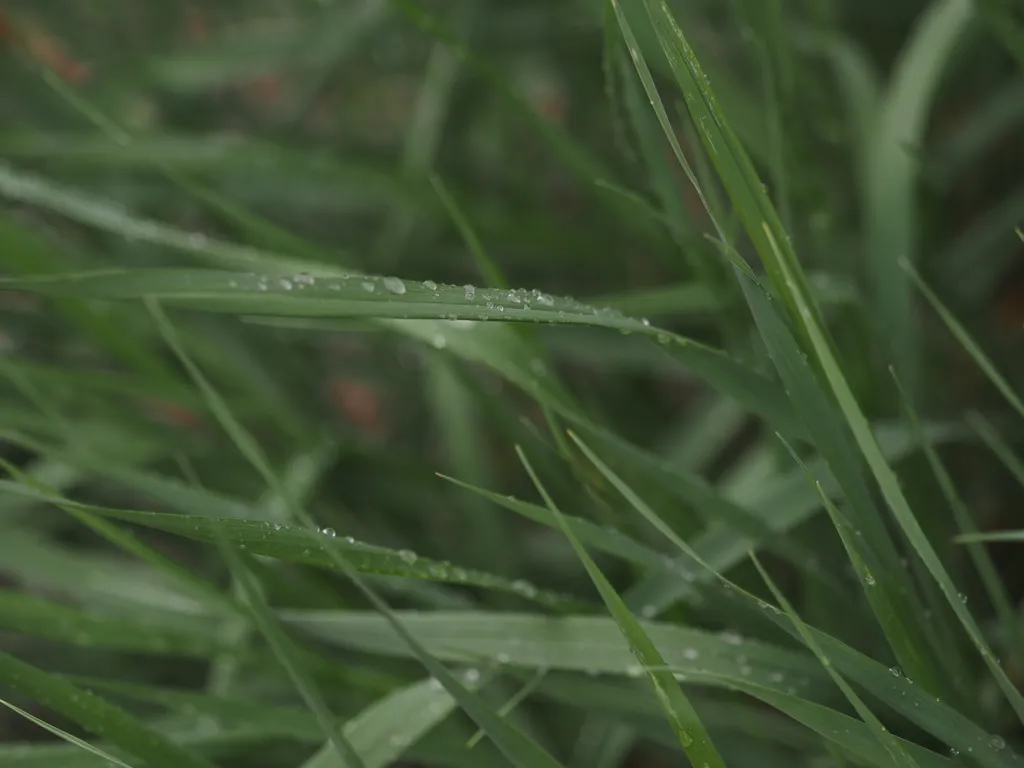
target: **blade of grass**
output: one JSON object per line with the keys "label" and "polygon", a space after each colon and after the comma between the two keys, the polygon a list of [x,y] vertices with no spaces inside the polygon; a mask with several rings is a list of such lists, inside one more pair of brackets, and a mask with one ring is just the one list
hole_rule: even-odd
{"label": "blade of grass", "polygon": [[990,422],[978,412],[971,411],[966,418],[967,422],[1021,486],[1024,487],[1024,463],[1015,453],[1013,449]]}
{"label": "blade of grass", "polygon": [[89,731],[106,739],[114,746],[156,768],[213,768],[213,764],[189,750],[177,745],[110,702],[57,676],[46,672],[0,651],[0,678],[6,685],[60,713]]}
{"label": "blade of grass", "polygon": [[908,261],[904,260],[900,263],[936,313],[997,389],[1020,416],[1024,419],[1024,403],[1011,386],[999,372],[989,357],[985,354],[963,326],[951,313]]}
{"label": "blade of grass", "polygon": [[537,476],[523,451],[517,445],[517,453],[532,481],[548,507],[559,521],[563,530],[583,564],[628,644],[631,652],[646,673],[669,722],[675,733],[685,754],[694,763],[699,762],[712,768],[724,768],[724,763],[694,708],[671,673],[665,670],[665,662],[658,649],[575,536]]}
{"label": "blade of grass", "polygon": [[132,768],[132,766],[79,738],[65,731],[0,698],[0,704],[6,707],[15,713],[64,741],[77,748],[93,755],[111,765],[121,768]]}
{"label": "blade of grass", "polygon": [[867,705],[841,675],[833,668],[831,660],[824,653],[795,611],[793,607],[768,573],[756,556],[752,552],[751,557],[762,578],[785,613],[789,617],[804,643],[815,655],[831,678],[842,691],[844,695],[887,752],[893,765],[913,768],[917,764],[901,747],[898,741],[892,736]]}
{"label": "blade of grass", "polygon": [[889,358],[896,366],[901,379],[916,400],[921,383],[919,330],[913,316],[910,286],[899,266],[900,259],[916,262],[918,248],[917,199],[918,163],[911,151],[923,142],[929,112],[941,77],[956,45],[974,17],[973,3],[968,0],[936,0],[924,11],[900,54],[889,86],[881,100],[864,173],[863,204],[867,222],[865,254],[878,312],[878,327],[889,346]]}

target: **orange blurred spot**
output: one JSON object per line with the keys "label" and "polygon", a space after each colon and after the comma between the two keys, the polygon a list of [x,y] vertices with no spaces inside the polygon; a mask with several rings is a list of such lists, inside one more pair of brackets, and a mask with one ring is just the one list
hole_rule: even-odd
{"label": "orange blurred spot", "polygon": [[241,89],[244,96],[249,101],[262,106],[276,106],[281,100],[284,89],[283,79],[277,74],[268,74],[256,77],[244,84]]}
{"label": "orange blurred spot", "polygon": [[209,26],[205,14],[200,10],[194,7],[191,7],[186,10],[185,25],[187,37],[194,42],[200,42],[204,41],[208,38],[209,30]]}
{"label": "orange blurred spot", "polygon": [[89,66],[68,55],[61,41],[32,22],[28,21],[19,23],[0,13],[0,37],[23,47],[29,55],[39,63],[69,82],[77,84],[85,82],[89,77],[90,71]]}
{"label": "orange blurred spot", "polygon": [[355,426],[363,431],[380,434],[386,427],[383,419],[381,398],[377,391],[356,380],[339,378],[330,381],[328,396],[331,403],[337,409]]}
{"label": "orange blurred spot", "polygon": [[187,429],[195,429],[203,426],[203,420],[192,410],[182,405],[168,401],[154,401],[149,404],[152,415],[157,419],[170,425]]}

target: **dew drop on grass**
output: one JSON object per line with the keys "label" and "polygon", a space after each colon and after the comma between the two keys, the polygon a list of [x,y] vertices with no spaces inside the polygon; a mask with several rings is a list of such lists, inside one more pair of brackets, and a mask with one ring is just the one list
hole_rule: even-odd
{"label": "dew drop on grass", "polygon": [[727,644],[737,646],[743,644],[744,639],[740,634],[730,631],[725,631],[720,634],[721,639]]}
{"label": "dew drop on grass", "polygon": [[890,667],[889,671],[891,675],[898,678],[902,676],[901,670],[897,667]]}
{"label": "dew drop on grass", "polygon": [[475,298],[476,288],[472,285],[468,284],[464,286],[464,293],[466,300],[471,300]]}
{"label": "dew drop on grass", "polygon": [[642,676],[644,672],[643,667],[639,665],[629,665],[626,669],[626,673],[628,677],[636,678]]}
{"label": "dew drop on grass", "polygon": [[641,616],[645,618],[654,618],[657,614],[657,606],[652,604],[648,604],[643,606],[641,610]]}
{"label": "dew drop on grass", "polygon": [[962,604],[966,604],[968,601],[968,596],[964,593],[959,593],[959,595],[958,596]]}
{"label": "dew drop on grass", "polygon": [[325,536],[330,538],[334,538],[336,536],[336,532],[333,528],[325,527],[320,532]]}
{"label": "dew drop on grass", "polygon": [[537,594],[537,588],[525,580],[516,580],[511,585],[513,590],[520,595],[527,598],[534,598]]}
{"label": "dew drop on grass", "polygon": [[997,750],[1001,750],[1005,748],[1006,744],[1005,740],[1001,736],[997,735],[990,736],[989,742],[990,746]]}
{"label": "dew drop on grass", "polygon": [[864,579],[866,586],[875,586],[876,582],[875,579],[871,573],[867,573]]}
{"label": "dew drop on grass", "polygon": [[437,349],[444,349],[447,345],[447,341],[446,337],[442,334],[438,333],[432,337],[432,345]]}
{"label": "dew drop on grass", "polygon": [[281,288],[287,291],[292,290],[293,286],[292,281],[286,278],[281,278],[279,281]]}
{"label": "dew drop on grass", "polygon": [[683,652],[684,658],[691,661],[698,659],[700,655],[698,650],[693,648],[686,648]]}
{"label": "dew drop on grass", "polygon": [[385,277],[383,280],[384,287],[390,292],[396,295],[402,295],[406,293],[406,287],[404,282],[400,278],[394,277]]}
{"label": "dew drop on grass", "polygon": [[473,684],[478,682],[480,678],[480,674],[478,670],[474,668],[470,668],[464,672],[464,679],[466,683]]}
{"label": "dew drop on grass", "polygon": [[537,293],[536,298],[537,302],[545,306],[553,306],[554,300],[552,297],[542,293]]}
{"label": "dew drop on grass", "polygon": [[431,291],[436,291],[438,287],[437,283],[431,280],[425,280],[422,284],[424,288],[426,288]]}
{"label": "dew drop on grass", "polygon": [[415,563],[419,559],[416,553],[412,551],[407,549],[403,549],[398,552],[400,559],[404,562],[411,565]]}
{"label": "dew drop on grass", "polygon": [[505,653],[498,653],[495,657],[495,661],[500,665],[504,665],[510,663],[510,656]]}
{"label": "dew drop on grass", "polygon": [[315,282],[315,278],[310,274],[306,272],[302,272],[294,276],[294,284],[302,286],[312,286]]}
{"label": "dew drop on grass", "polygon": [[375,285],[371,282],[365,280],[362,284],[363,290],[372,294],[375,290]]}

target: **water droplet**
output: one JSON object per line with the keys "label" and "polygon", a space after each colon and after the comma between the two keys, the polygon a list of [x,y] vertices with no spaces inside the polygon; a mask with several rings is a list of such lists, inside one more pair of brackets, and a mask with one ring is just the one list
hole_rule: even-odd
{"label": "water droplet", "polygon": [[651,323],[649,319],[647,318],[642,318],[641,323],[646,327],[650,327]]}
{"label": "water droplet", "polygon": [[431,280],[425,280],[422,284],[424,288],[432,291],[436,291],[438,287],[437,283]]}
{"label": "water droplet", "polygon": [[315,279],[310,273],[302,272],[294,276],[294,283],[301,286],[304,285],[311,286],[315,284]]}
{"label": "water droplet", "polygon": [[517,580],[511,583],[512,589],[518,594],[527,598],[532,598],[536,597],[538,591],[536,587],[527,581],[523,580]]}
{"label": "water droplet", "polygon": [[375,285],[371,282],[365,280],[362,284],[363,290],[372,294],[375,290]]}
{"label": "water droplet", "polygon": [[505,653],[498,653],[495,657],[495,661],[500,665],[508,664],[510,661],[510,656]]}
{"label": "water droplet", "polygon": [[889,670],[890,674],[897,678],[902,677],[902,671],[897,667],[890,667]]}
{"label": "water droplet", "polygon": [[383,280],[384,287],[390,292],[397,295],[402,295],[406,293],[406,287],[404,282],[400,279],[396,277],[385,277]]}
{"label": "water droplet", "polygon": [[693,648],[686,648],[683,652],[684,658],[688,660],[694,660],[698,659],[700,655],[698,650]]}
{"label": "water droplet", "polygon": [[968,597],[966,593],[959,593],[958,597],[960,598],[961,603],[966,604],[968,601]]}
{"label": "water droplet", "polygon": [[785,678],[783,673],[779,671],[775,671],[769,675],[769,680],[774,683],[779,683],[783,682]]}
{"label": "water droplet", "polygon": [[292,282],[286,278],[281,278],[279,281],[281,288],[285,290],[292,290],[293,286]]}
{"label": "water droplet", "polygon": [[480,677],[479,669],[471,668],[466,670],[463,676],[465,681],[470,684],[473,684],[479,681]]}
{"label": "water droplet", "polygon": [[644,668],[640,665],[629,665],[626,669],[627,676],[635,678],[642,676],[644,673]]}
{"label": "water droplet", "polygon": [[641,610],[641,616],[645,618],[652,618],[656,616],[658,612],[657,610],[657,606],[652,604],[648,604],[643,606]]}
{"label": "water droplet", "polygon": [[693,738],[691,734],[686,729],[681,729],[679,732],[679,738],[680,742],[684,748],[689,747],[693,744]]}
{"label": "water droplet", "polygon": [[997,750],[1003,750],[1006,746],[1006,742],[1001,736],[997,735],[992,735],[989,740],[990,746]]}
{"label": "water droplet", "polygon": [[446,337],[442,334],[438,333],[432,337],[432,345],[437,349],[444,349],[447,345],[447,341]]}
{"label": "water droplet", "polygon": [[949,750],[949,754],[951,757],[955,757],[959,755],[960,751],[956,748],[954,747],[950,747]]}
{"label": "water droplet", "polygon": [[541,304],[545,306],[553,306],[554,302],[553,297],[547,295],[542,293],[536,293],[536,300]]}
{"label": "water droplet", "polygon": [[419,559],[416,553],[407,549],[403,549],[398,552],[400,559],[404,562],[408,564],[413,564]]}
{"label": "water droplet", "polygon": [[330,538],[334,538],[336,535],[336,531],[332,528],[326,527],[320,530],[321,534]]}
{"label": "water droplet", "polygon": [[872,574],[869,571],[865,576],[864,581],[867,586],[875,586],[876,581]]}
{"label": "water droplet", "polygon": [[466,300],[470,300],[474,299],[476,291],[476,287],[467,283],[464,287],[464,295]]}

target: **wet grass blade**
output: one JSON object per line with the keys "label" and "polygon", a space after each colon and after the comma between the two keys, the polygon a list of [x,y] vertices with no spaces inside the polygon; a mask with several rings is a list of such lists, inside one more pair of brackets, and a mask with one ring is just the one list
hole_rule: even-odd
{"label": "wet grass blade", "polygon": [[804,643],[814,654],[861,718],[869,727],[888,754],[893,765],[908,768],[915,768],[916,764],[844,678],[833,668],[831,660],[824,653],[793,608],[756,556],[751,554],[753,561],[762,578],[785,613],[789,617]]}
{"label": "wet grass blade", "polygon": [[[427,732],[450,715],[455,709],[455,702],[442,685],[432,678],[397,689],[368,707],[344,724],[343,733],[368,768],[384,768],[397,760]],[[301,768],[334,768],[338,765],[333,752],[326,746],[301,765]]]}
{"label": "wet grass blade", "polygon": [[13,712],[52,734],[58,738],[83,751],[91,754],[100,759],[104,760],[105,764],[115,766],[119,768],[132,768],[132,766],[58,727],[51,724],[0,698],[0,704],[8,708]]}
{"label": "wet grass blade", "polygon": [[230,543],[222,541],[221,549],[239,591],[250,611],[253,622],[268,644],[274,656],[286,672],[296,690],[317,720],[340,763],[345,768],[366,768],[361,758],[345,736],[304,664],[293,642],[282,629],[266,605],[261,586]]}
{"label": "wet grass blade", "polygon": [[43,671],[12,656],[0,651],[0,680],[7,686],[39,702],[45,702],[49,708],[63,715],[87,730],[106,739],[114,746],[156,768],[213,768],[213,764],[192,752],[177,745],[110,702],[57,676]]}
{"label": "wet grass blade", "polygon": [[724,763],[694,708],[671,672],[666,670],[664,659],[639,622],[619,596],[574,534],[540,481],[522,450],[517,447],[517,452],[532,481],[563,530],[583,564],[628,644],[631,652],[649,679],[668,720],[688,758],[695,763],[699,762],[713,768],[724,768]]}

